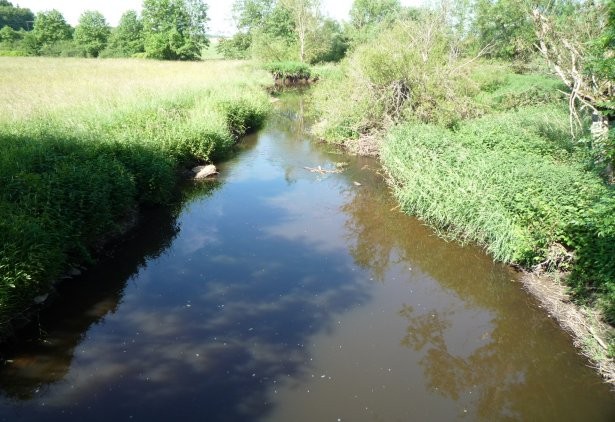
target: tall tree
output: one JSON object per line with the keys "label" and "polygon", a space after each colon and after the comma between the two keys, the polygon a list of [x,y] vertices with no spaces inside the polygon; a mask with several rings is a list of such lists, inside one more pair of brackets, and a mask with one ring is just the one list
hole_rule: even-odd
{"label": "tall tree", "polygon": [[72,28],[66,22],[62,14],[59,11],[55,10],[39,12],[34,21],[33,29],[24,39],[25,46],[31,54],[40,54],[42,49],[51,47],[58,42],[72,39]]}
{"label": "tall tree", "polygon": [[86,11],[81,16],[78,24],[75,30],[74,37],[76,44],[80,46],[88,56],[94,57],[98,57],[99,53],[106,47],[108,39],[110,35],[110,28],[102,14],[97,11]]}
{"label": "tall tree", "polygon": [[169,60],[195,60],[199,58],[203,47],[207,45],[205,34],[207,19],[207,5],[201,0],[144,0],[143,7],[143,24],[145,51],[148,57]]}
{"label": "tall tree", "polygon": [[267,61],[279,61],[296,59],[294,30],[295,30],[293,18],[289,10],[283,6],[279,0],[236,0],[233,6],[234,15],[239,31],[247,35],[250,40],[249,44],[252,56],[257,59]]}
{"label": "tall tree", "polygon": [[320,12],[320,4],[319,0],[282,0],[282,5],[288,10],[294,21],[294,33],[299,49],[299,60],[305,63],[306,53],[306,48],[310,37],[315,34],[322,19]]}
{"label": "tall tree", "polygon": [[32,29],[32,25],[35,18],[34,14],[30,9],[17,7],[5,0],[0,0],[0,28],[8,26],[15,30],[23,29],[28,30]]}
{"label": "tall tree", "polygon": [[113,54],[125,57],[131,56],[135,54],[144,52],[143,24],[136,11],[130,10],[123,14],[117,27],[112,33],[109,42],[109,49]]}
{"label": "tall tree", "polygon": [[399,0],[354,0],[350,12],[351,25],[355,28],[360,30],[366,27],[373,26],[395,18],[401,11],[401,5]]}
{"label": "tall tree", "polygon": [[531,6],[527,0],[478,0],[475,7],[474,31],[480,46],[489,46],[490,56],[508,59],[522,57],[532,50],[536,40],[531,19]]}

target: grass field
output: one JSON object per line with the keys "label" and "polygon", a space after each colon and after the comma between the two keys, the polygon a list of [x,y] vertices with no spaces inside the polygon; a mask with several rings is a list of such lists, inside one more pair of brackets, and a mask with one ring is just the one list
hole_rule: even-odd
{"label": "grass field", "polygon": [[225,155],[241,135],[261,125],[270,107],[263,87],[269,80],[268,75],[238,62],[207,62],[179,63],[133,60],[99,60],[1,57],[0,65],[0,240],[0,334],[9,330],[11,318],[33,305],[33,298],[47,291],[51,283],[71,266],[92,259],[92,249],[111,234],[120,232],[123,222],[141,205],[163,203],[168,200],[177,180],[178,169],[192,164],[210,162]]}

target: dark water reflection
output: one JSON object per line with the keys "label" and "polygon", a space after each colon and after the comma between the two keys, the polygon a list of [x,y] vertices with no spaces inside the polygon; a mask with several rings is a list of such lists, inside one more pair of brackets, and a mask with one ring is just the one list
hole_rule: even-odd
{"label": "dark water reflection", "polygon": [[[204,184],[185,190],[188,198],[175,208],[149,213],[139,230],[96,268],[61,288],[61,300],[44,315],[31,333],[1,351],[7,360],[0,373],[0,420],[134,420],[163,421],[179,418],[196,421],[297,420],[311,421],[504,420],[615,420],[615,398],[571,348],[569,340],[520,288],[509,268],[493,264],[480,250],[444,242],[417,221],[397,212],[372,160],[347,158],[306,141],[301,133],[304,124],[298,104],[292,98],[279,106],[279,114],[261,134],[246,139],[238,156],[224,165],[218,186]],[[351,161],[347,171],[337,176],[308,173],[303,167],[332,166],[339,161]]]}

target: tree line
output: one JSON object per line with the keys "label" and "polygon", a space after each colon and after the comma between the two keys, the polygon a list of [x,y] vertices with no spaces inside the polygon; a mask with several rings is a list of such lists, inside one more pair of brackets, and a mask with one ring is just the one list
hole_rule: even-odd
{"label": "tree line", "polygon": [[69,25],[62,14],[57,10],[44,11],[34,15],[31,10],[17,7],[5,0],[0,0],[0,55],[32,55],[88,57],[131,57],[136,56],[172,60],[192,60],[199,59],[203,48],[209,44],[206,35],[208,18],[207,5],[201,0],[143,0],[141,17],[135,10],[129,10],[123,14],[117,27],[112,28],[101,13],[97,11],[87,11],[82,14],[75,28]]}

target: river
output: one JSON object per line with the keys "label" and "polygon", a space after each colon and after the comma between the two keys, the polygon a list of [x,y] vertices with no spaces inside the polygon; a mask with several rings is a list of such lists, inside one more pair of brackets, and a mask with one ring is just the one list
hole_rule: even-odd
{"label": "river", "polygon": [[[188,183],[182,191],[182,199],[166,208],[146,211],[139,226],[85,274],[58,286],[58,298],[22,336],[0,350],[5,361],[0,370],[0,420],[7,421],[466,421],[615,421],[615,396],[572,346],[570,339],[521,286],[513,269],[495,263],[479,248],[444,241],[422,223],[399,212],[382,179],[377,161],[347,156],[311,140],[305,135],[302,97],[290,95],[278,104],[266,128],[242,141],[239,152],[221,166],[217,182]],[[304,167],[334,169],[337,163],[348,163],[342,173],[312,173]]]}

